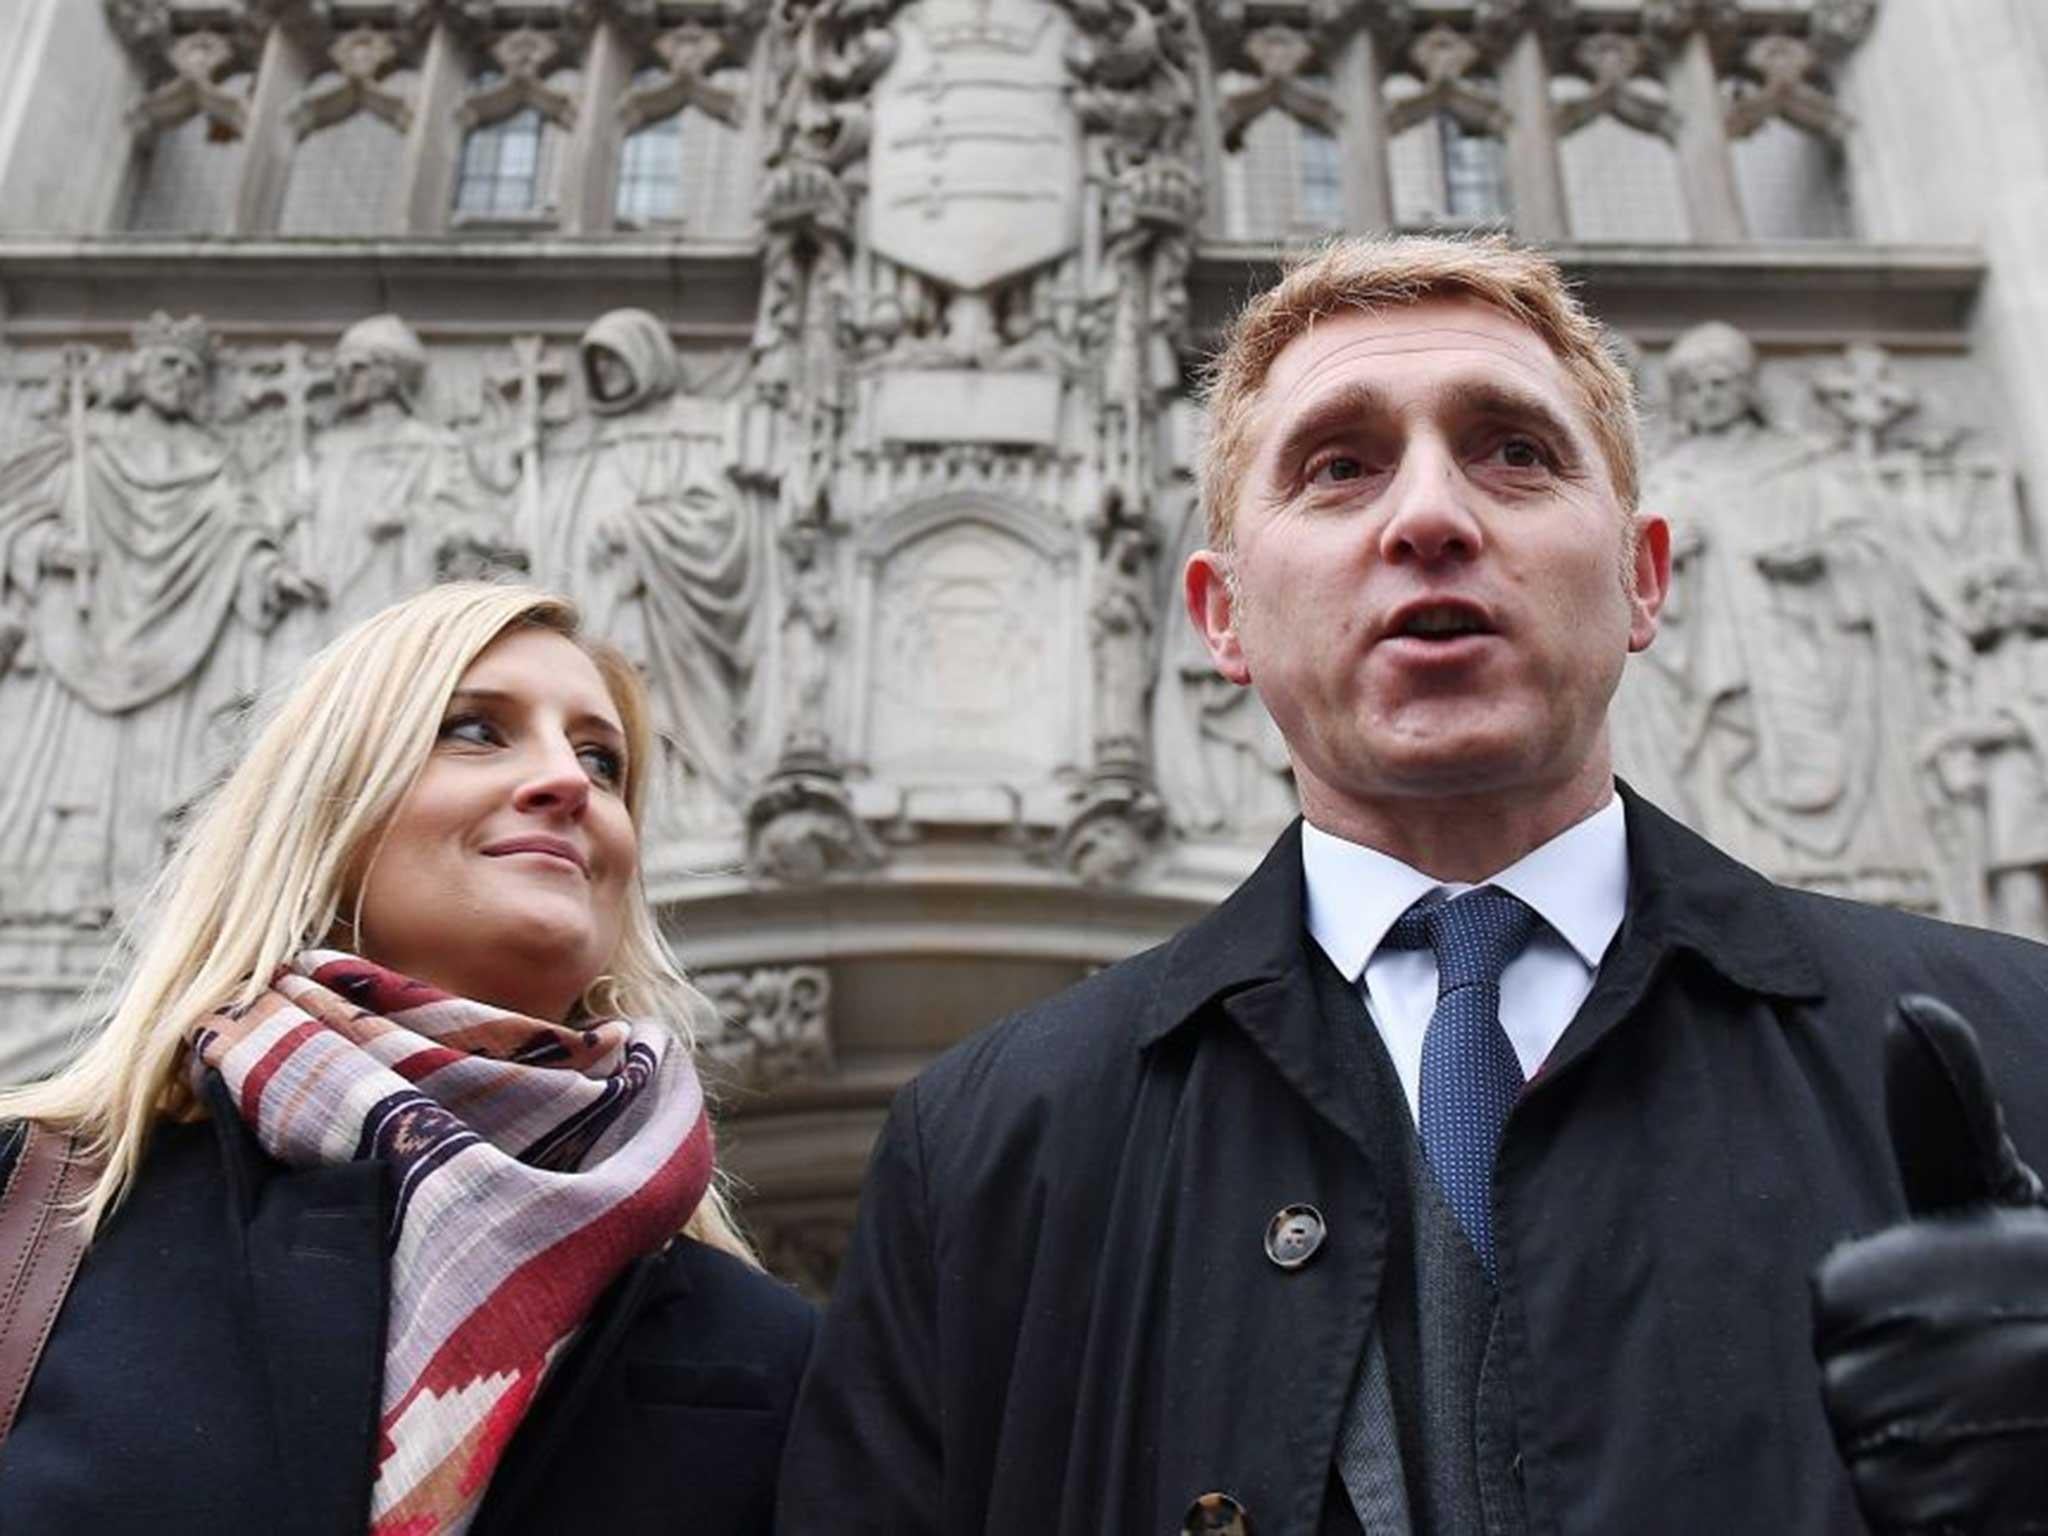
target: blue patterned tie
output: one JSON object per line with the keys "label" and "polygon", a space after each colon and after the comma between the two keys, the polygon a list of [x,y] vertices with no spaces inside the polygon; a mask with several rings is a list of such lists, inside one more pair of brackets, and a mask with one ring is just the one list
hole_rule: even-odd
{"label": "blue patterned tie", "polygon": [[1524,1081],[1518,1058],[1498,1018],[1502,971],[1527,943],[1541,919],[1513,894],[1488,885],[1445,901],[1430,896],[1404,912],[1383,939],[1383,947],[1433,949],[1438,968],[1438,999],[1424,1038],[1420,1080],[1419,1131],[1425,1155],[1446,1201],[1465,1232],[1490,1279],[1496,1274],[1491,1220],[1492,1169],[1500,1135]]}

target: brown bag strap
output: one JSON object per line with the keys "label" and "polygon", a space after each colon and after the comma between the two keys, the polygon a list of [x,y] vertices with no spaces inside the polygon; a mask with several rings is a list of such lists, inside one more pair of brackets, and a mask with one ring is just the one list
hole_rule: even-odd
{"label": "brown bag strap", "polygon": [[0,1311],[0,1445],[4,1445],[87,1244],[86,1232],[69,1213],[90,1186],[96,1171],[80,1152],[76,1134],[61,1134],[28,1121],[24,1141],[0,1197]]}

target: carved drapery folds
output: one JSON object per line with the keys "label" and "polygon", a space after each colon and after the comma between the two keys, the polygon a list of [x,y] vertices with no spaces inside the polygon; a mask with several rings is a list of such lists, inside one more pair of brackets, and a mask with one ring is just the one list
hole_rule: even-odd
{"label": "carved drapery folds", "polygon": [[1664,359],[1675,440],[1651,462],[1644,499],[1673,518],[1673,589],[1658,642],[1629,665],[1616,717],[1617,760],[1635,784],[1750,863],[1796,884],[2040,934],[2048,933],[2047,752],[2040,706],[2044,576],[2006,466],[1969,449],[1960,430],[1922,421],[1923,398],[1881,349],[1864,343],[1803,369],[1806,410],[1766,399],[1756,347],[1734,327],[1708,322],[1683,334]]}

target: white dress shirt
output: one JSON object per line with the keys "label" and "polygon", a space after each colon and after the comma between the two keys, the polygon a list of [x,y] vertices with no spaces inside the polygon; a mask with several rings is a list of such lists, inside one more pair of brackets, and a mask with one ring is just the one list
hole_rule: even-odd
{"label": "white dress shirt", "polygon": [[[1604,806],[1483,882],[1515,894],[1544,919],[1524,951],[1507,965],[1501,979],[1501,1020],[1527,1078],[1541,1066],[1591,989],[1597,966],[1622,923],[1627,901],[1628,875],[1623,807],[1612,795]],[[1307,927],[1338,971],[1360,989],[1417,1120],[1423,1040],[1437,997],[1436,960],[1430,949],[1381,949],[1386,932],[1413,903],[1439,888],[1453,896],[1474,886],[1439,881],[1386,854],[1349,842],[1304,822],[1302,839]]]}

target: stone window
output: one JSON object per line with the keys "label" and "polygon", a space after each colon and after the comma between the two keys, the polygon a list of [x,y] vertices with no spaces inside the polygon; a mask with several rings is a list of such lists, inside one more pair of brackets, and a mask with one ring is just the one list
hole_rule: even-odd
{"label": "stone window", "polygon": [[616,207],[616,217],[622,226],[640,226],[673,220],[681,213],[683,114],[677,114],[637,129],[625,138],[622,150]]}
{"label": "stone window", "polygon": [[1499,222],[1510,214],[1503,142],[1499,138],[1469,130],[1448,113],[1439,113],[1398,133],[1389,144],[1389,164],[1395,224],[1402,227]]}
{"label": "stone window", "polygon": [[[138,148],[126,226],[133,231],[159,233],[218,233],[228,227],[246,154],[246,138],[229,132],[203,115],[195,115],[177,126],[160,130]],[[223,87],[246,100],[252,77],[244,73],[222,81]]]}
{"label": "stone window", "polygon": [[402,174],[404,138],[396,128],[368,112],[359,111],[330,126],[312,133],[299,143],[293,155],[278,226],[280,233],[298,235],[365,236],[390,232],[395,226],[395,190]]}
{"label": "stone window", "polygon": [[[507,111],[502,104],[473,122],[463,136],[452,206],[459,225],[508,221],[523,225],[553,219],[558,207],[562,167],[568,136],[562,124],[532,100]],[[546,73],[541,89],[559,103],[573,102],[579,91],[580,71],[565,69]],[[489,105],[506,76],[500,69],[485,69],[472,82],[468,102]]]}
{"label": "stone window", "polygon": [[[1606,113],[1563,134],[1557,146],[1571,233],[1577,240],[1683,242],[1692,237],[1676,150],[1664,137]],[[1584,100],[1592,91],[1584,79],[1564,75],[1552,81],[1553,100],[1562,105]],[[1666,93],[1639,83],[1633,88],[1649,100],[1662,104]]]}
{"label": "stone window", "polygon": [[1273,239],[1308,237],[1342,228],[1344,220],[1340,157],[1336,138],[1321,129],[1271,109],[1245,127],[1241,148],[1223,155],[1221,232],[1226,239]]}
{"label": "stone window", "polygon": [[[634,128],[624,137],[614,214],[619,227],[628,229],[679,225],[694,235],[740,237],[749,230],[758,172],[750,157],[746,133],[703,107],[698,99],[686,98],[683,104]],[[742,101],[747,80],[743,70],[721,70],[703,80],[704,88],[715,104],[720,99],[735,103]],[[648,68],[635,75],[635,96],[658,98],[670,78],[662,69]]]}
{"label": "stone window", "polygon": [[1853,230],[1842,151],[1837,144],[1775,118],[1732,145],[1735,177],[1751,239],[1766,241],[1836,240],[1852,237]]}
{"label": "stone window", "polygon": [[541,210],[549,165],[547,123],[537,108],[526,107],[501,120],[472,130],[464,142],[458,175],[454,206],[458,213],[488,216],[525,214]]}

